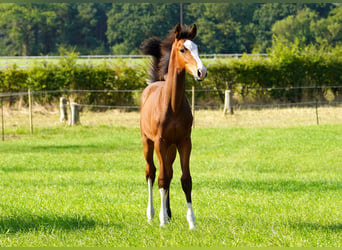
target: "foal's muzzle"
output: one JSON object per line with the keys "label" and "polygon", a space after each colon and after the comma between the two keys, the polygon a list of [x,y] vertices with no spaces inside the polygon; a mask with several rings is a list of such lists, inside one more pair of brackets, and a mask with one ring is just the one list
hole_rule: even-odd
{"label": "foal's muzzle", "polygon": [[197,71],[197,75],[196,78],[195,76],[196,80],[200,81],[204,79],[205,77],[206,79],[207,74],[207,70],[204,66],[203,68],[199,68]]}

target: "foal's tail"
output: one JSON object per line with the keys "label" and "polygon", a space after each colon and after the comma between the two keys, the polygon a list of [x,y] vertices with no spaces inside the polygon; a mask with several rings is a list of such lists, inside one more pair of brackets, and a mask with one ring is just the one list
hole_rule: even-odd
{"label": "foal's tail", "polygon": [[161,80],[159,74],[160,68],[159,68],[162,55],[161,46],[162,40],[154,37],[147,40],[142,44],[141,49],[141,50],[144,55],[148,55],[152,56],[152,61],[149,68],[149,81],[150,83]]}
{"label": "foal's tail", "polygon": [[162,40],[158,38],[154,37],[147,40],[142,44],[141,49],[142,53],[146,55],[151,55],[153,59],[151,65],[150,63],[149,73],[150,77],[149,81],[152,82],[159,81],[163,81],[166,79],[166,75],[168,71],[168,67],[171,48],[172,43],[169,42],[171,41],[166,40]]}
{"label": "foal's tail", "polygon": [[142,53],[146,55],[150,55],[157,59],[160,59],[161,57],[161,46],[162,40],[158,38],[154,37],[152,37],[144,42],[141,47]]}

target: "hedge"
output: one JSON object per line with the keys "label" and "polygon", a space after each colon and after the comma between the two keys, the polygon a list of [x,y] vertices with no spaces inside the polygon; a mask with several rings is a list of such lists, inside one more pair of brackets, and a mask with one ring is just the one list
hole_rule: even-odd
{"label": "hedge", "polygon": [[223,95],[223,89],[230,89],[235,93],[235,97],[242,102],[255,101],[264,102],[299,102],[316,99],[323,100],[327,100],[327,91],[334,95],[328,100],[341,99],[342,83],[342,51],[339,47],[329,52],[317,50],[313,47],[308,47],[304,49],[295,48],[296,50],[284,46],[273,50],[269,57],[249,56],[246,55],[241,58],[222,61],[210,66],[208,70],[208,79],[204,81],[202,87],[210,89],[217,89]]}
{"label": "hedge", "polygon": [[[62,93],[77,102],[86,104],[105,105],[121,105],[130,104],[137,101],[135,97],[131,92],[123,93],[109,92],[113,90],[130,90],[141,89],[146,86],[146,74],[145,69],[136,67],[131,67],[125,64],[115,65],[106,64],[98,65],[85,64],[81,65],[76,64],[76,57],[64,57],[57,63],[40,63],[30,68],[24,69],[18,68],[14,65],[0,72],[0,91],[4,93],[19,92],[24,92],[30,89],[31,91],[40,92],[48,91],[49,95],[37,95],[34,101],[43,104],[57,102]],[[70,92],[70,90],[108,90],[108,92],[76,93]]]}
{"label": "hedge", "polygon": [[[342,78],[342,49],[335,49],[328,52],[318,50],[312,47],[302,49],[283,46],[279,48],[275,47],[269,57],[249,56],[245,55],[238,59],[230,59],[218,61],[208,66],[208,76],[203,82],[196,82],[188,76],[189,87],[194,84],[197,90],[205,89],[216,90],[216,94],[209,97],[219,105],[224,102],[224,89],[231,89],[234,93],[235,102],[299,102],[314,98],[326,99],[327,90],[334,96],[330,100],[341,98]],[[63,58],[56,64],[44,62],[37,64],[31,68],[23,69],[13,66],[0,71],[0,92],[18,92],[25,91],[29,88],[33,91],[57,90],[61,91],[72,90],[135,90],[142,89],[146,86],[147,72],[147,66],[134,67],[123,63],[116,65],[109,64],[95,65],[88,64],[76,65],[76,57],[69,56]],[[89,93],[82,95],[74,93],[71,97],[83,103],[102,105],[127,105],[138,104],[137,96],[130,92],[120,93],[109,92],[105,93]],[[43,103],[55,102],[60,95],[51,94],[34,100]],[[206,100],[204,92],[196,92],[196,101]]]}

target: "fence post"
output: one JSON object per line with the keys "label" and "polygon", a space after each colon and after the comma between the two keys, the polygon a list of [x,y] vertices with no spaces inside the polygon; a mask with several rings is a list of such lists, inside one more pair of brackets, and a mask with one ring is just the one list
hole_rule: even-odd
{"label": "fence post", "polygon": [[30,130],[30,134],[33,135],[33,125],[32,110],[32,104],[33,100],[31,91],[29,90],[31,89],[28,89],[28,93],[29,109],[29,114]]}
{"label": "fence post", "polygon": [[193,128],[195,128],[195,87],[193,84],[192,89],[192,104],[191,106],[193,118]]}
{"label": "fence post", "polygon": [[73,102],[71,102],[70,105],[71,112],[69,125],[73,126],[79,124],[80,120],[79,122],[79,105],[77,103]]}
{"label": "fence post", "polygon": [[319,125],[319,121],[318,106],[318,94],[317,83],[315,86],[315,105],[316,117],[316,121],[317,125]]}
{"label": "fence post", "polygon": [[2,131],[2,141],[4,141],[4,122],[3,107],[3,100],[2,96],[0,100],[1,104],[1,117]]}
{"label": "fence post", "polygon": [[231,90],[225,90],[225,95],[224,112],[225,116],[227,114],[231,114],[231,116],[234,112],[233,111],[233,105],[232,94]]}
{"label": "fence post", "polygon": [[61,97],[60,100],[60,122],[62,123],[68,120],[67,109],[67,99],[65,97]]}

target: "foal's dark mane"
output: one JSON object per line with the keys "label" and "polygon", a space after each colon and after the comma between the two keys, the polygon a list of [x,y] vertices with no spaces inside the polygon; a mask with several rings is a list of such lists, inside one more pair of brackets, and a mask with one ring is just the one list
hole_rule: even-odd
{"label": "foal's dark mane", "polygon": [[[169,61],[172,45],[176,38],[175,35],[175,31],[173,28],[164,40],[162,40],[156,37],[152,37],[144,42],[141,47],[141,50],[144,55],[151,55],[153,59],[150,65],[149,72],[149,82],[152,83],[158,81],[164,81],[168,72]],[[179,35],[178,39],[191,39],[190,32],[190,28],[184,24],[181,28],[181,32]]]}

